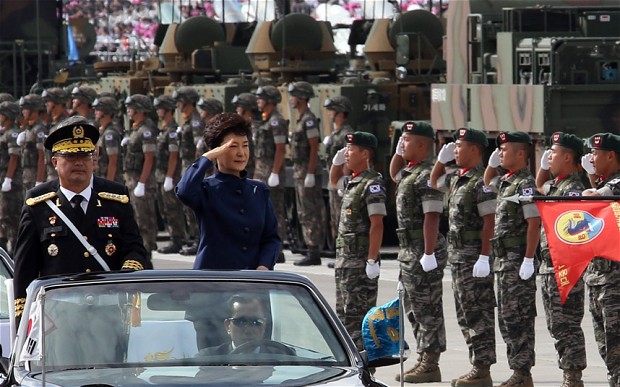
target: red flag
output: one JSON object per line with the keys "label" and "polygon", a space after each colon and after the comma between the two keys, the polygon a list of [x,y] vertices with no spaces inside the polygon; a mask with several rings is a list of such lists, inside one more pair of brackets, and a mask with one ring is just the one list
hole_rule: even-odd
{"label": "red flag", "polygon": [[620,262],[620,206],[619,202],[599,201],[556,201],[552,202],[536,201],[547,238],[551,257],[555,271],[561,302],[565,302],[571,290],[591,260],[596,256]]}

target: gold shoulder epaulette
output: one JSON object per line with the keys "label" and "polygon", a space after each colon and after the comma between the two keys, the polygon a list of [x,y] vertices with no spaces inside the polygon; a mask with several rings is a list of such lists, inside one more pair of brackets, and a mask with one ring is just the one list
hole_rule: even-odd
{"label": "gold shoulder epaulette", "polygon": [[113,193],[105,192],[100,192],[99,191],[98,196],[104,199],[106,199],[120,202],[124,204],[125,204],[129,202],[129,197],[126,195],[122,195]]}
{"label": "gold shoulder epaulette", "polygon": [[38,196],[34,198],[28,198],[25,203],[29,206],[33,206],[37,204],[53,198],[56,196],[56,192],[49,192],[42,195]]}

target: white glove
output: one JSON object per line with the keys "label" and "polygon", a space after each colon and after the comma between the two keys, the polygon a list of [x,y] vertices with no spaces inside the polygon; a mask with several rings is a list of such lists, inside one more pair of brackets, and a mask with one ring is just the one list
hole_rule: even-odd
{"label": "white glove", "polygon": [[436,258],[434,253],[430,254],[431,255],[424,254],[420,260],[420,264],[421,264],[424,271],[428,272],[434,269],[438,266]]}
{"label": "white glove", "polygon": [[41,181],[37,181],[36,183],[35,181],[35,186],[37,186],[41,184],[43,184],[43,182]]}
{"label": "white glove", "polygon": [[338,151],[337,152],[334,156],[332,160],[332,164],[336,166],[339,166],[344,164],[346,160],[345,161],[346,146]]}
{"label": "white glove", "polygon": [[583,168],[587,173],[592,175],[595,174],[595,169],[593,165],[593,153],[589,153],[581,157],[581,164]]}
{"label": "white glove", "polygon": [[375,260],[375,263],[370,264],[372,263],[367,262],[366,267],[366,272],[367,276],[369,279],[373,279],[377,278],[380,274],[380,265]]}
{"label": "white glove", "polygon": [[11,190],[12,180],[11,178],[5,177],[1,187],[1,191],[3,192],[7,192]]}
{"label": "white glove", "polygon": [[481,278],[489,275],[490,271],[489,256],[480,254],[478,259],[473,268],[473,277]]}
{"label": "white glove", "polygon": [[522,280],[527,280],[533,276],[534,272],[534,262],[533,264],[534,259],[525,257],[524,258],[519,271],[519,275]]}
{"label": "white glove", "polygon": [[129,141],[129,137],[124,137],[121,142],[121,146],[126,146]]}
{"label": "white glove", "polygon": [[304,187],[309,188],[311,188],[315,186],[315,174],[308,173],[305,178],[304,183]]}
{"label": "white glove", "polygon": [[26,135],[25,131],[23,131],[19,133],[16,141],[18,146],[22,146],[25,143]]}
{"label": "white glove", "polygon": [[269,177],[267,182],[269,187],[277,187],[280,183],[278,174],[272,172]]}
{"label": "white glove", "polygon": [[331,145],[332,141],[331,136],[325,136],[323,140],[323,144],[326,146],[327,146]]}
{"label": "white glove", "polygon": [[145,187],[144,183],[141,183],[139,181],[134,189],[134,195],[137,197],[143,197],[145,194]]}
{"label": "white glove", "polygon": [[549,158],[553,150],[549,149],[544,152],[543,153],[540,161],[540,165],[541,169],[545,170],[549,170],[550,169],[550,165]]}
{"label": "white glove", "polygon": [[499,158],[500,149],[498,148],[496,148],[491,155],[488,162],[488,166],[492,168],[496,168],[500,166],[500,156]]}
{"label": "white glove", "polygon": [[404,153],[403,145],[404,139],[404,137],[401,135],[397,144],[395,152],[396,154],[402,157]]}
{"label": "white glove", "polygon": [[167,192],[171,191],[174,187],[173,178],[171,177],[165,177],[164,183],[163,186],[164,191]]}
{"label": "white glove", "polygon": [[438,161],[444,165],[451,161],[455,159],[455,155],[456,143],[452,142],[451,143],[445,144],[442,147],[438,155]]}

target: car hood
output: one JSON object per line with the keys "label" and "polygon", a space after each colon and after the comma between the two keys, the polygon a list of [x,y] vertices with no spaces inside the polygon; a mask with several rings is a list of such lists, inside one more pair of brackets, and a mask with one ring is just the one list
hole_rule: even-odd
{"label": "car hood", "polygon": [[[329,386],[364,386],[358,369],[350,368],[311,366],[297,366],[283,365],[281,366],[190,366],[127,368],[90,369],[55,371],[48,371],[45,375],[45,383],[61,386],[140,386],[149,384],[171,386],[183,385],[210,386],[256,386],[267,385],[290,386],[322,385]],[[42,378],[41,373],[31,373],[27,379],[36,379],[36,384],[40,383]],[[25,379],[23,385],[30,385]]]}

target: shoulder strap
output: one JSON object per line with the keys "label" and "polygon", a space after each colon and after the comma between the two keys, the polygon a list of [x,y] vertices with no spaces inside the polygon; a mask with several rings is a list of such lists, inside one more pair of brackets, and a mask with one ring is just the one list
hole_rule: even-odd
{"label": "shoulder strap", "polygon": [[107,264],[99,254],[95,248],[89,243],[86,240],[70,220],[51,200],[47,199],[45,202],[61,219],[69,228],[80,242],[87,250],[97,261],[102,267],[106,271],[111,271],[110,267]]}

